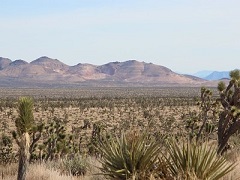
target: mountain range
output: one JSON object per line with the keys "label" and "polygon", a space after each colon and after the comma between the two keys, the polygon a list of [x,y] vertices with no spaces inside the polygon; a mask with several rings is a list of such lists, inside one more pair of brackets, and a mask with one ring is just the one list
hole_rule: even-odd
{"label": "mountain range", "polygon": [[201,70],[203,71],[198,71],[198,72],[191,74],[194,76],[205,79],[207,76],[214,72],[213,70]]}
{"label": "mountain range", "polygon": [[63,85],[61,86],[70,85],[99,86],[200,86],[209,81],[195,76],[178,74],[166,67],[150,63],[140,62],[136,60],[130,60],[123,62],[110,62],[100,66],[84,63],[80,63],[73,66],[69,66],[58,60],[43,56],[29,63],[23,60],[15,60],[13,61],[7,58],[0,57],[0,85],[5,87],[8,86],[12,87],[13,86],[32,86],[36,87],[40,86]]}
{"label": "mountain range", "polygon": [[205,70],[207,71],[200,71],[196,73],[195,73],[192,75],[206,80],[217,80],[224,79],[228,79],[230,78],[229,73],[231,71],[209,71]]}

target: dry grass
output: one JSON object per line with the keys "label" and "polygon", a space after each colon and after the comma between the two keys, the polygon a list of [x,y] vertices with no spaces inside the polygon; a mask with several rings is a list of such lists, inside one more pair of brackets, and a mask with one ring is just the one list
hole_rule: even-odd
{"label": "dry grass", "polygon": [[[56,162],[44,163],[40,164],[38,163],[30,164],[27,174],[26,180],[104,180],[105,178],[101,175],[99,175],[100,171],[98,168],[102,165],[93,157],[89,157],[88,159],[90,166],[90,167],[86,175],[84,176],[79,177],[63,174],[59,168],[58,170],[55,166],[60,162]],[[0,166],[0,180],[13,180],[17,178],[17,165],[19,164],[13,164],[5,166]]]}
{"label": "dry grass", "polygon": [[[67,131],[71,133],[72,127],[82,127],[85,119],[89,120],[92,126],[93,122],[102,121],[108,129],[129,127],[129,122],[133,126],[145,125],[151,121],[153,123],[151,127],[154,131],[169,133],[176,132],[183,127],[181,115],[189,110],[197,109],[194,105],[183,105],[184,101],[192,98],[198,95],[199,87],[192,92],[187,89],[182,89],[146,88],[137,89],[135,88],[103,88],[99,90],[95,89],[82,89],[78,90],[74,89],[61,91],[58,89],[22,89],[19,93],[19,90],[9,89],[0,90],[2,96],[6,97],[15,98],[19,96],[32,94],[36,97],[40,97],[40,101],[36,100],[34,116],[36,121],[43,122],[41,121],[49,122],[55,117],[66,122]],[[97,167],[101,164],[94,158],[89,158],[90,168],[84,177],[73,177],[69,175],[62,174],[60,170],[52,168],[49,164],[31,164],[28,171],[27,180],[76,180],[104,180],[104,177],[96,174],[100,173]],[[7,122],[6,132],[10,134],[10,131],[15,129],[14,125],[14,121],[17,116],[16,106],[9,107],[0,105],[1,109],[0,114],[0,128],[3,128],[4,122]],[[238,164],[234,170],[222,180],[235,180],[240,179],[240,155],[237,150],[228,154],[227,158],[232,161],[236,161]],[[17,164],[12,164],[8,166],[0,166],[0,179],[4,179],[9,180],[16,179],[17,171]],[[92,128],[91,129],[83,130],[81,136],[87,140],[91,136]],[[144,97],[146,101],[144,106],[136,101],[140,100],[135,97]],[[52,109],[51,104],[60,104],[64,104],[64,107],[56,106]],[[90,99],[83,99],[94,96],[102,98]],[[63,99],[57,99],[67,97],[68,101],[64,103]],[[182,98],[177,98],[176,105],[173,97],[184,97]],[[2,101],[1,103],[6,104],[6,99]],[[149,116],[145,117],[146,110]],[[42,105],[47,105],[46,109]],[[44,99],[45,95],[49,98]],[[103,106],[97,103],[103,103]],[[108,96],[107,99],[102,97]],[[165,103],[169,100],[169,104]],[[69,97],[74,99],[68,99]],[[116,99],[112,97],[118,97]],[[17,149],[15,144],[15,150]]]}
{"label": "dry grass", "polygon": [[[74,180],[74,178],[70,176],[65,175],[61,175],[57,170],[49,169],[43,164],[31,164],[29,167],[26,178],[26,180]],[[0,179],[7,180],[12,180],[17,178],[17,165],[15,164],[13,164],[7,167],[3,168],[2,166],[1,178]]]}

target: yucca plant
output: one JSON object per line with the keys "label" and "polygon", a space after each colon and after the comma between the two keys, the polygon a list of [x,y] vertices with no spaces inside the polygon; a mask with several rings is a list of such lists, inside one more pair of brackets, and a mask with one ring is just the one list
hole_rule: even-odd
{"label": "yucca plant", "polygon": [[97,149],[101,156],[100,162],[102,163],[102,167],[100,169],[104,174],[111,178],[116,179],[147,179],[154,175],[154,174],[159,172],[155,172],[158,168],[156,167],[158,160],[161,146],[155,141],[150,139],[147,134],[142,134],[136,133],[128,134],[122,133],[120,137],[112,137],[109,139],[105,138],[102,142],[98,142]]}
{"label": "yucca plant", "polygon": [[188,180],[198,179],[203,180],[217,180],[219,179],[234,169],[235,165],[236,164],[228,162],[223,156],[218,156],[217,153],[216,148],[208,147],[206,143],[201,145],[187,142],[182,144],[183,145],[179,145],[174,141],[169,141],[167,144],[167,151],[169,155],[166,159],[169,165],[170,171],[174,177],[181,177]]}
{"label": "yucca plant", "polygon": [[17,179],[20,180],[25,180],[26,176],[26,172],[28,165],[29,158],[30,152],[29,154],[30,142],[30,133],[34,124],[33,107],[33,101],[31,98],[27,97],[23,97],[19,99],[18,112],[18,117],[15,121],[15,125],[17,129],[18,136],[20,137],[20,140],[16,139],[18,138],[15,139],[19,147],[19,159],[18,174]]}

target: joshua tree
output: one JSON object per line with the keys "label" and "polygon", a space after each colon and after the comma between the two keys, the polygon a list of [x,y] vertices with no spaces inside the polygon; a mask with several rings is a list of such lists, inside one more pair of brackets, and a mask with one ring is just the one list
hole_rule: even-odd
{"label": "joshua tree", "polygon": [[204,127],[205,129],[205,134],[210,134],[214,129],[215,124],[216,126],[216,122],[218,111],[218,103],[213,101],[212,95],[212,91],[203,87],[202,89],[201,87],[201,97],[200,108],[201,112],[200,112],[199,116],[202,121],[202,125],[200,126],[196,136],[196,141],[199,141],[200,138],[203,133]]}
{"label": "joshua tree", "polygon": [[19,141],[16,137],[16,141],[19,146],[19,160],[18,175],[17,179],[20,180],[25,180],[26,176],[26,171],[28,164],[29,158],[30,138],[30,133],[34,124],[33,107],[33,102],[31,98],[27,97],[23,97],[19,99],[18,112],[19,113],[18,117],[15,121],[15,125],[17,129],[17,133],[19,137]]}
{"label": "joshua tree", "polygon": [[226,87],[224,82],[220,82],[218,85],[218,89],[220,93],[220,95],[219,102],[220,100],[222,106],[222,110],[220,111],[218,127],[218,143],[219,147],[218,150],[218,154],[222,154],[225,151],[228,146],[228,141],[230,137],[238,131],[240,130],[240,70],[234,70],[230,72],[230,75],[231,79],[227,87]]}

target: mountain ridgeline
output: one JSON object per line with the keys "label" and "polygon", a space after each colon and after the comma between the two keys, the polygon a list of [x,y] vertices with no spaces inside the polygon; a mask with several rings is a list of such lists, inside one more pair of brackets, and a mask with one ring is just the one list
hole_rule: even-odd
{"label": "mountain ridgeline", "polygon": [[211,80],[209,81],[214,80],[229,79],[230,79],[229,73],[231,72],[229,71],[200,71],[194,74],[193,75],[206,80]]}
{"label": "mountain ridgeline", "polygon": [[163,66],[157,65],[150,63],[141,62],[134,60],[130,60],[123,62],[111,62],[100,66],[84,63],[80,63],[74,66],[69,66],[56,59],[52,59],[45,56],[37,59],[29,63],[23,60],[17,60],[13,61],[7,58],[0,58],[0,82],[2,86],[34,86],[36,87],[41,84],[50,85],[63,85],[106,86],[146,86],[144,85],[153,86],[199,86],[206,82],[206,80],[193,76],[178,74]]}

